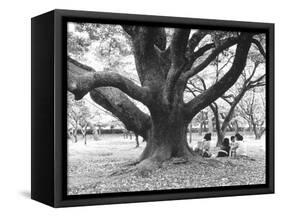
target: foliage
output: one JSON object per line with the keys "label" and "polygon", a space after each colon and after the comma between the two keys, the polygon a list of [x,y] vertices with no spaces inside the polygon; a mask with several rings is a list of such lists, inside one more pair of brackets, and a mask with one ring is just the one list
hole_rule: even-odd
{"label": "foliage", "polygon": [[123,62],[121,60],[131,54],[132,54],[130,43],[127,36],[124,32],[119,25],[96,24],[88,23],[73,23],[76,31],[69,32],[68,53],[74,56],[82,56],[89,52],[89,49],[93,50],[96,57],[99,61],[103,62],[105,66],[104,69],[107,70],[114,70],[115,68],[122,67],[119,65]]}
{"label": "foliage", "polygon": [[251,130],[252,129],[256,135],[256,139],[260,139],[261,135],[264,133],[265,127],[266,114],[265,113],[265,106],[266,108],[264,97],[265,99],[264,93],[265,95],[264,88],[257,88],[247,93],[247,94],[239,104],[239,112],[240,116],[244,118],[248,123]]}
{"label": "foliage", "polygon": [[72,94],[68,92],[67,96],[68,102],[68,107],[67,111],[68,117],[68,123],[72,126],[68,126],[73,128],[82,127],[87,123],[88,123],[92,116],[89,109],[85,104],[85,102],[83,99],[78,101],[75,100],[73,94]]}

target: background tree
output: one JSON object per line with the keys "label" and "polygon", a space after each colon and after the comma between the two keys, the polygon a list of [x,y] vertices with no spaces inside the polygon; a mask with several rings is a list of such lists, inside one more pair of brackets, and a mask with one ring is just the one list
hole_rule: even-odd
{"label": "background tree", "polygon": [[266,128],[265,127],[265,107],[264,94],[264,90],[256,88],[255,88],[247,94],[247,95],[239,104],[239,114],[248,122],[250,131],[252,129],[254,133],[256,139],[260,139],[264,133]]}
{"label": "background tree", "polygon": [[[264,69],[265,58],[262,54],[259,49],[252,49],[248,55],[248,60],[244,70],[239,78],[233,87],[228,90],[225,94],[220,97],[220,99],[213,102],[209,106],[213,112],[214,116],[217,136],[217,146],[221,145],[228,127],[232,131],[239,131],[238,123],[237,119],[231,122],[232,119],[235,115],[235,110],[237,106],[240,101],[244,96],[246,92],[254,88],[264,86],[265,84],[265,67]],[[215,76],[212,80],[209,85],[218,82],[220,77],[223,72],[228,66],[230,64],[232,64],[233,56],[233,50],[228,50],[223,53],[216,58],[213,63],[214,66]],[[200,76],[196,76],[195,78],[188,81],[187,86],[188,91],[192,93],[196,97],[198,93],[202,93],[208,89],[206,79]],[[208,77],[210,73],[204,75]],[[234,125],[234,130],[232,125]]]}
{"label": "background tree", "polygon": [[75,144],[78,140],[77,136],[78,132],[78,130],[80,130],[83,136],[84,142],[86,145],[86,138],[87,128],[89,125],[89,120],[91,116],[91,114],[88,107],[84,105],[86,104],[84,100],[75,101],[74,98],[73,94],[69,93],[68,94],[68,108],[67,112],[68,118],[68,122],[71,126],[72,130],[72,134],[74,138],[74,140]]}
{"label": "background tree", "polygon": [[199,124],[199,135],[201,136],[203,132],[207,132],[208,116],[208,112],[203,110],[201,111],[195,116],[194,121],[195,123]]}
{"label": "background tree", "polygon": [[[82,99],[89,91],[93,100],[111,112],[121,120],[127,128],[147,139],[147,145],[139,159],[140,164],[137,166],[141,169],[150,169],[162,162],[172,157],[187,157],[192,158],[193,154],[187,145],[186,128],[195,115],[223,95],[237,80],[243,71],[246,63],[249,50],[251,46],[254,34],[245,32],[237,33],[219,32],[219,42],[210,40],[205,46],[200,46],[200,41],[211,34],[215,35],[216,31],[211,31],[184,29],[173,29],[171,39],[164,28],[160,28],[140,26],[122,26],[124,38],[130,38],[130,43],[132,47],[136,71],[139,79],[139,83],[133,81],[119,73],[105,70],[99,71],[78,62],[72,58],[68,57],[68,90],[74,94],[76,100]],[[182,97],[188,81],[204,69],[222,52],[235,45],[233,63],[227,72],[217,82],[202,93],[186,103]],[[144,113],[129,99],[131,98],[138,101],[148,107],[149,114]],[[113,26],[119,30],[121,26]],[[204,56],[207,51],[207,57]]]}

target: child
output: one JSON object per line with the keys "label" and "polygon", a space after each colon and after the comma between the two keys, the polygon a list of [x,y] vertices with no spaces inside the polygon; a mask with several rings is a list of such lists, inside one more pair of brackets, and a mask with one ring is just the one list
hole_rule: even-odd
{"label": "child", "polygon": [[229,157],[236,157],[236,151],[239,146],[238,142],[236,142],[236,138],[235,136],[231,136],[230,148]]}

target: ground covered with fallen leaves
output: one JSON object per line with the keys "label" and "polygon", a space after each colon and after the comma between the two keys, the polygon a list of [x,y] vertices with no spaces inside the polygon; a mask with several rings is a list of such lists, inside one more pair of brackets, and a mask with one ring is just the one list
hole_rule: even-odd
{"label": "ground covered with fallen leaves", "polygon": [[[162,167],[147,174],[140,174],[131,164],[139,157],[146,144],[142,142],[140,148],[135,148],[135,140],[123,139],[122,135],[104,135],[97,141],[89,139],[88,144],[84,145],[82,140],[77,143],[68,142],[68,195],[104,193],[138,191],[160,190],[169,189],[193,188],[242,185],[265,184],[265,139],[256,140],[251,136],[245,137],[244,143],[248,145],[248,158],[238,156],[236,159],[226,157],[222,158],[214,158],[192,161],[182,161],[179,159],[172,159],[164,163]],[[215,139],[213,139],[213,146],[215,146]],[[197,142],[195,136],[194,143]],[[213,152],[217,149],[213,147]]]}

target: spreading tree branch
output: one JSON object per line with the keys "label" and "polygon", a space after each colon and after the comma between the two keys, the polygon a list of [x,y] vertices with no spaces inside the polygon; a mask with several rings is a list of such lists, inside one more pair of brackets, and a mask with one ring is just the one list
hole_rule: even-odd
{"label": "spreading tree branch", "polygon": [[147,131],[148,131],[151,125],[151,119],[149,115],[141,111],[123,92],[118,89],[110,87],[103,87],[94,89],[90,92],[90,96],[93,101],[101,106],[105,109],[110,112],[116,117],[125,125],[126,129],[132,131],[138,135],[139,135],[146,139],[147,135]]}
{"label": "spreading tree branch", "polygon": [[226,41],[212,51],[212,53],[208,55],[208,57],[202,62],[196,66],[183,73],[182,79],[185,81],[197,74],[208,66],[222,51],[238,43],[239,39],[240,38],[228,38]]}
{"label": "spreading tree branch", "polygon": [[164,100],[166,104],[170,103],[173,90],[176,84],[176,82],[184,68],[185,60],[185,52],[188,41],[190,30],[182,29],[175,29],[172,40],[170,46],[170,48],[171,66],[167,76],[166,81],[164,92]]}
{"label": "spreading tree branch", "polygon": [[107,72],[98,72],[91,68],[83,65],[75,60],[74,60],[69,57],[68,60],[68,90],[74,94],[76,100],[84,97],[87,93],[96,88],[101,87],[107,87],[109,86],[118,88],[131,97],[145,104],[149,104],[150,96],[148,88],[139,86],[130,80],[117,73]]}
{"label": "spreading tree branch", "polygon": [[262,45],[261,44],[258,40],[253,38],[252,40],[252,44],[253,42],[257,47],[264,58],[266,58],[266,54],[264,50]]}
{"label": "spreading tree branch", "polygon": [[234,60],[232,66],[229,70],[219,81],[209,88],[204,92],[193,99],[189,102],[185,104],[185,110],[189,112],[187,112],[187,119],[191,119],[195,115],[201,110],[223,95],[237,80],[241,74],[245,66],[249,49],[251,44],[252,34],[242,33],[239,37]]}
{"label": "spreading tree branch", "polygon": [[142,26],[134,27],[133,32],[132,31],[132,27],[130,28],[127,26],[123,26],[123,29],[131,36],[136,67],[140,81],[143,86],[148,86],[153,87],[155,80],[164,82],[165,77],[165,73],[162,69],[159,63],[160,59],[159,51],[166,49],[166,36],[165,32],[163,28],[147,27]]}
{"label": "spreading tree branch", "polygon": [[186,48],[187,56],[191,55],[194,51],[195,49],[203,38],[210,33],[208,32],[210,31],[204,30],[199,30],[195,32],[191,37],[188,43],[187,50]]}

